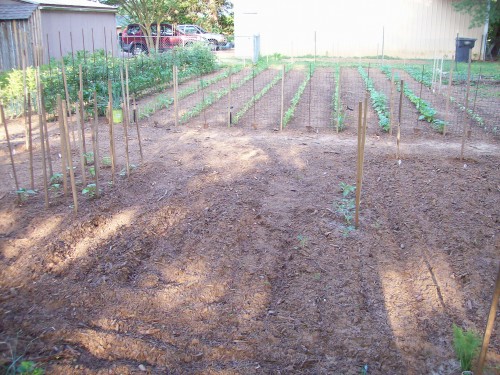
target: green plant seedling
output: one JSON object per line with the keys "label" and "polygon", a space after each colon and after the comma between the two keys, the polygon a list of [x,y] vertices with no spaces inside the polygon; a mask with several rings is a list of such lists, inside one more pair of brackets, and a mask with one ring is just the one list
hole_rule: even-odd
{"label": "green plant seedling", "polygon": [[308,243],[308,239],[307,237],[302,235],[303,234],[299,234],[297,237],[299,244],[302,249],[306,247],[307,247]]}
{"label": "green plant seedling", "polygon": [[96,184],[94,183],[90,184],[89,184],[82,190],[82,194],[85,195],[86,195],[90,198],[94,198],[96,195]]}
{"label": "green plant seedling", "polygon": [[88,152],[83,154],[85,160],[85,164],[88,165],[90,165],[94,163],[94,156],[93,152]]}
{"label": "green plant seedling", "polygon": [[345,197],[349,196],[351,193],[355,192],[356,188],[357,187],[343,182],[342,181],[339,185],[343,195]]}
{"label": "green plant seedling", "polygon": [[[119,173],[120,176],[123,177],[127,175],[126,168],[123,168]],[[137,167],[136,165],[132,164],[130,164],[129,169],[131,171],[135,170]]]}
{"label": "green plant seedling", "polygon": [[95,168],[96,167],[92,166],[90,167],[89,168],[89,172],[92,177],[95,177]]}
{"label": "green plant seedling", "polygon": [[105,167],[111,167],[112,163],[112,160],[110,156],[103,156],[102,159],[102,166]]}
{"label": "green plant seedling", "polygon": [[36,190],[27,189],[23,188],[18,189],[20,190],[16,190],[16,193],[19,197],[20,201],[24,202],[25,201],[32,195],[36,195],[37,194]]}
{"label": "green plant seedling", "polygon": [[31,361],[22,361],[16,369],[15,374],[36,375],[42,375],[46,372],[42,369],[35,366],[37,366],[35,362]]}
{"label": "green plant seedling", "polygon": [[61,173],[55,173],[51,176],[50,180],[50,184],[52,185],[57,184],[61,184],[63,181],[63,174]]}
{"label": "green plant seedling", "polygon": [[337,202],[336,212],[340,214],[344,217],[345,222],[349,225],[352,223],[354,208],[355,210],[355,202],[354,198],[346,199],[348,198],[344,198],[339,202]]}
{"label": "green plant seedling", "polygon": [[453,324],[453,345],[457,358],[459,359],[462,371],[470,371],[472,367],[472,363],[478,353],[481,343],[481,339],[479,335],[475,332],[470,330],[465,331],[460,328],[457,325]]}

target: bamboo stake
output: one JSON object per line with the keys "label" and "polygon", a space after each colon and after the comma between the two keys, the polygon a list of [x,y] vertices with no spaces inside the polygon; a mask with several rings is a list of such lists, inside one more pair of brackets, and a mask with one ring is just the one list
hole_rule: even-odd
{"label": "bamboo stake", "polygon": [[173,66],[174,90],[174,106],[175,124],[176,128],[179,124],[179,117],[178,112],[179,108],[178,97],[178,71],[177,66]]}
{"label": "bamboo stake", "polygon": [[28,120],[28,132],[27,137],[28,143],[29,159],[30,181],[30,186],[33,191],[34,189],[34,179],[33,156],[33,143],[32,130],[31,107],[31,96],[29,92],[27,93],[28,103],[28,111],[27,109],[28,116],[27,114]]}
{"label": "bamboo stake", "polygon": [[70,178],[74,205],[74,209],[75,215],[78,211],[78,202],[76,186],[75,178],[74,174],[72,157],[68,129],[68,123],[67,114],[66,101],[62,101],[63,116],[64,122],[64,131],[65,135],[66,149],[68,152],[68,166],[70,174]]}
{"label": "bamboo stake", "polygon": [[[22,53],[21,52],[22,60],[23,82],[23,111],[25,126],[25,149],[29,149],[29,137],[28,133],[29,131],[28,127],[27,110],[27,99],[28,91],[26,75],[26,66],[27,68],[26,59],[26,50],[27,46],[26,41],[26,32],[23,32],[20,38]],[[32,189],[34,189],[33,184],[32,185]]]}
{"label": "bamboo stake", "polygon": [[99,175],[100,171],[99,160],[99,156],[98,133],[98,111],[97,94],[94,90],[94,120],[92,124],[92,143],[94,158],[94,168],[96,188],[96,197],[99,198]]}
{"label": "bamboo stake", "polygon": [[[82,181],[84,187],[87,186],[86,174],[85,167],[85,153],[83,147],[83,141],[82,132],[81,134],[80,131],[77,132],[78,136],[78,142],[80,165],[81,169]],[[75,114],[77,126],[79,130],[81,125],[80,122],[80,115],[81,109],[78,103],[75,103],[75,109],[76,113]]]}
{"label": "bamboo stake", "polygon": [[112,174],[112,178],[113,186],[115,183],[115,176],[116,158],[115,154],[114,133],[113,112],[113,106],[112,85],[112,81],[108,79],[108,87],[109,109],[109,126],[110,144],[111,160]]}
{"label": "bamboo stake", "polygon": [[[39,123],[39,128],[41,148],[42,157],[43,179],[44,183],[45,201],[45,205],[47,209],[49,206],[48,189],[47,166],[46,160],[45,139],[45,135],[42,116],[44,112],[39,109],[39,115],[38,113]],[[38,102],[39,102],[41,108],[41,97]],[[39,83],[39,88],[41,85]]]}
{"label": "bamboo stake", "polygon": [[58,118],[60,134],[61,158],[61,164],[63,183],[63,191],[65,196],[67,196],[67,166],[68,152],[66,148],[66,137],[64,125],[64,115],[61,96],[60,94],[57,94],[57,98]]}
{"label": "bamboo stake", "polygon": [[128,128],[129,124],[128,123],[129,119],[128,108],[126,102],[127,101],[124,80],[123,69],[124,68],[120,67],[120,75],[122,91],[122,99],[123,101],[122,105],[123,119],[122,123],[124,128],[125,146],[126,162],[126,169],[127,177],[131,176],[130,175],[129,151],[128,138]]}
{"label": "bamboo stake", "polygon": [[339,67],[339,72],[337,85],[338,97],[338,106],[336,116],[337,117],[336,122],[336,132],[339,133],[340,131],[340,117],[342,112],[341,111],[340,105],[341,103],[341,85],[342,69],[343,68]]}
{"label": "bamboo stake", "polygon": [[[69,116],[71,116],[71,110],[70,99],[67,81],[67,77],[66,77],[64,61],[65,60],[61,59],[61,71],[62,69],[63,82],[65,91],[67,111],[69,112]],[[76,139],[74,126],[71,126],[73,143],[75,146],[76,142]]]}
{"label": "bamboo stake", "polygon": [[355,209],[355,227],[358,228],[359,226],[359,219],[360,203],[362,183],[362,176],[363,170],[362,168],[364,156],[363,155],[364,149],[363,142],[365,138],[363,134],[364,130],[363,121],[363,103],[359,101],[358,110],[358,137],[357,160],[357,169],[356,186]]}
{"label": "bamboo stake", "polygon": [[394,93],[395,89],[394,80],[394,70],[392,69],[391,79],[391,83],[390,102],[390,114],[389,133],[392,138],[393,132],[393,128],[394,118],[393,120],[394,114]]}
{"label": "bamboo stake", "polygon": [[143,161],[143,155],[142,144],[140,134],[139,117],[139,113],[137,108],[135,99],[135,95],[133,95],[133,102],[135,117],[135,121],[138,139],[140,153],[141,159],[141,164]]}
{"label": "bamboo stake", "polygon": [[83,152],[86,153],[85,128],[84,114],[85,110],[83,98],[83,81],[82,66],[80,63],[79,68],[79,91],[78,95],[80,107],[80,123],[81,127]]}
{"label": "bamboo stake", "polygon": [[[420,105],[423,99],[422,97],[423,85],[424,73],[425,65],[422,65],[422,72],[420,86],[419,100],[417,106],[417,110],[421,109],[420,108]],[[418,128],[419,117],[417,114],[416,124],[416,128]],[[434,75],[434,70],[433,73]],[[434,84],[434,81],[433,82]]]}
{"label": "bamboo stake", "polygon": [[[128,61],[125,65],[125,77],[126,97],[126,101],[127,113],[130,117],[130,104],[129,85],[129,78],[128,65]],[[129,116],[127,122],[130,127],[130,118]]]}
{"label": "bamboo stake", "polygon": [[10,158],[12,167],[13,175],[15,183],[16,191],[19,195],[19,186],[16,172],[13,154],[12,148],[8,132],[7,123],[5,117],[4,109],[2,104],[0,104],[0,114],[2,123],[3,123],[6,136],[6,139],[9,151]]}
{"label": "bamboo stake", "polygon": [[466,121],[469,107],[469,97],[470,87],[471,65],[471,50],[469,50],[468,67],[467,85],[466,89],[465,106],[465,119],[463,123],[463,133],[462,138],[461,153],[460,160],[462,161],[464,156],[465,140],[466,140],[467,132],[468,127],[467,126],[468,121]]}
{"label": "bamboo stake", "polygon": [[228,79],[228,128],[232,127],[231,126],[232,119],[231,102],[231,86],[232,86],[231,82],[232,80],[231,71],[230,71]]}
{"label": "bamboo stake", "polygon": [[285,65],[283,65],[282,71],[281,97],[281,107],[280,126],[280,131],[284,130],[283,129],[284,110],[284,93],[285,75]]}
{"label": "bamboo stake", "polygon": [[[43,92],[44,85],[40,82],[40,104],[41,108],[40,108],[42,116],[42,121],[44,129],[45,140],[47,149],[47,156],[49,171],[49,175],[53,177],[53,172],[52,161],[50,151],[49,135],[46,117],[45,102],[45,98]],[[38,67],[38,75],[40,74],[39,69]]]}
{"label": "bamboo stake", "polygon": [[451,118],[450,109],[450,99],[452,91],[453,73],[453,63],[450,64],[450,69],[448,87],[448,94],[446,97],[446,110],[445,108],[446,114],[446,120],[443,127],[443,136],[447,135],[446,134],[447,126],[447,122],[449,122]]}
{"label": "bamboo stake", "polygon": [[400,79],[400,93],[399,108],[398,115],[397,136],[397,157],[398,161],[399,161],[401,157],[400,152],[400,147],[401,131],[402,111],[403,96],[404,90],[404,81]]}
{"label": "bamboo stake", "polygon": [[498,304],[500,296],[500,265],[499,267],[495,287],[495,289],[488,317],[485,333],[483,339],[482,347],[478,363],[478,375],[482,375],[486,358],[489,343],[491,335],[493,330],[497,309]]}

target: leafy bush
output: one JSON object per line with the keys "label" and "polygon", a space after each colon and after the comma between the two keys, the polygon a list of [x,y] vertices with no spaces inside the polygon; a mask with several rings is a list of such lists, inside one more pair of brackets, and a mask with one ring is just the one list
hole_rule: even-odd
{"label": "leafy bush", "polygon": [[[164,89],[172,80],[172,67],[177,64],[179,71],[179,81],[195,76],[208,73],[214,71],[217,66],[214,54],[207,48],[198,44],[194,44],[187,47],[177,47],[167,53],[153,54],[127,60],[129,68],[129,92],[137,97]],[[97,92],[100,113],[104,113],[108,100],[108,79],[112,79],[112,90],[114,99],[119,103],[122,97],[120,77],[120,69],[124,69],[124,59],[107,56],[102,49],[92,53],[79,51],[74,57],[70,54],[64,57],[65,72],[71,102],[76,102],[78,98],[79,82],[79,66],[82,65],[83,87],[83,95],[85,103],[93,100],[93,91]],[[22,114],[23,98],[23,70],[12,70],[4,75],[0,81],[0,98],[6,106],[7,115],[16,116]],[[57,93],[65,98],[62,74],[62,65],[60,61],[51,60],[50,64],[43,65],[40,70],[41,80],[44,85],[44,93],[47,111],[52,113],[55,109]],[[37,100],[36,93],[35,72],[34,68],[28,68],[26,72],[27,85],[32,98],[32,104],[35,110]]]}

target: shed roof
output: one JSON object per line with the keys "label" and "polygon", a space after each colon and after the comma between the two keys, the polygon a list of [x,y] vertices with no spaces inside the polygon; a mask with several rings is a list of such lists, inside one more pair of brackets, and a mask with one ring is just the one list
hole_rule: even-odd
{"label": "shed roof", "polygon": [[77,7],[78,8],[91,8],[105,10],[116,10],[116,7],[110,6],[96,1],[82,0],[21,0],[21,1],[42,6],[67,8],[65,7],[73,8]]}
{"label": "shed roof", "polygon": [[37,7],[37,4],[24,3],[22,4],[0,4],[0,20],[23,20],[28,19]]}

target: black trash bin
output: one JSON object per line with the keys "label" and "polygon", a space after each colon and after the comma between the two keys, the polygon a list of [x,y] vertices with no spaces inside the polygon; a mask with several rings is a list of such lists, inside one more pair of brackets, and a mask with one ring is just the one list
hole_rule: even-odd
{"label": "black trash bin", "polygon": [[456,40],[456,44],[455,61],[458,62],[468,62],[469,56],[469,52],[475,45],[475,41],[478,40],[474,38],[470,38],[458,37]]}

